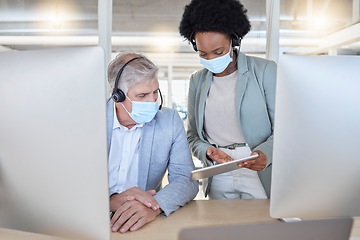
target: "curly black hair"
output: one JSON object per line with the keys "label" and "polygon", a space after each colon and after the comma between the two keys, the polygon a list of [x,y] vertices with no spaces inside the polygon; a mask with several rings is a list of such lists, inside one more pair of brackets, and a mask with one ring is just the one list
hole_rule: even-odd
{"label": "curly black hair", "polygon": [[247,11],[241,3],[237,0],[192,0],[187,6],[186,4],[179,28],[180,35],[191,42],[193,39],[196,32],[218,32],[226,34],[230,38],[234,35],[239,38],[243,38],[250,30],[251,26],[247,16]]}

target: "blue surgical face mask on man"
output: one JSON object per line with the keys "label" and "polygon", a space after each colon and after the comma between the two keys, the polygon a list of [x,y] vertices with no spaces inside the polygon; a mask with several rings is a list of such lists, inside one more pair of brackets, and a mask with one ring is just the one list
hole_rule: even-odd
{"label": "blue surgical face mask on man", "polygon": [[151,121],[155,116],[158,111],[158,101],[152,102],[151,102],[131,101],[128,97],[126,94],[126,98],[132,103],[132,111],[131,113],[127,110],[123,104],[122,105],[123,107],[132,119],[136,122],[140,124],[143,124]]}
{"label": "blue surgical face mask on man", "polygon": [[230,44],[230,49],[228,53],[222,56],[212,59],[208,60],[200,57],[200,63],[206,68],[213,73],[219,73],[223,72],[232,61],[233,60],[230,54],[232,50],[231,46]]}

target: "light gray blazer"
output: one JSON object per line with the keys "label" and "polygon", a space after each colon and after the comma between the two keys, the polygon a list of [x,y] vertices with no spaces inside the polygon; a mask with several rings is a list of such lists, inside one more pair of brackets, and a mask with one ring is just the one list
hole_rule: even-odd
{"label": "light gray blazer", "polygon": [[[273,141],[273,132],[276,76],[276,63],[265,59],[247,56],[238,51],[238,76],[236,93],[236,107],[242,133],[252,151],[259,150],[263,152],[267,157],[267,164],[264,170],[258,172],[261,181],[269,198],[270,194],[271,172]],[[206,151],[212,145],[207,141],[204,129],[204,114],[205,104],[213,78],[212,73],[205,68],[193,74],[190,78],[190,82],[188,98],[188,126],[187,135],[192,153],[203,162],[204,166],[208,166],[206,159]],[[210,188],[211,178],[204,180],[204,185],[205,195],[207,195]],[[221,95],[217,97],[221,100]]]}
{"label": "light gray blazer", "polygon": [[[191,171],[195,169],[187,141],[183,123],[181,119],[176,111],[168,108],[162,108],[151,122],[147,123],[143,126],[143,131],[140,139],[139,168],[139,172],[138,187],[144,191],[154,189],[158,192],[154,197],[160,206],[166,216],[193,199],[196,195],[198,191],[198,181],[190,181]],[[114,113],[113,108],[114,101],[109,99],[107,103],[107,125],[108,151],[109,153],[111,143]],[[162,180],[167,168],[169,184],[161,189]]]}

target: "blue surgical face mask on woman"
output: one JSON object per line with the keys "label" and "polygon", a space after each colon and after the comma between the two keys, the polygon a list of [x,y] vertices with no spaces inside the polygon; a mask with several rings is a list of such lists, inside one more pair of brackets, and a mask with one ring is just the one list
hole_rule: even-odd
{"label": "blue surgical face mask on woman", "polygon": [[130,114],[123,104],[122,105],[123,107],[132,119],[136,122],[140,124],[143,124],[151,121],[155,116],[158,111],[158,100],[154,102],[150,102],[132,101],[129,99],[127,95],[126,94],[126,98],[132,103],[132,111]]}
{"label": "blue surgical face mask on woman", "polygon": [[219,73],[223,72],[232,61],[233,60],[230,54],[232,50],[231,45],[230,43],[230,49],[228,53],[222,56],[212,59],[208,60],[200,57],[200,63],[206,68],[213,73]]}

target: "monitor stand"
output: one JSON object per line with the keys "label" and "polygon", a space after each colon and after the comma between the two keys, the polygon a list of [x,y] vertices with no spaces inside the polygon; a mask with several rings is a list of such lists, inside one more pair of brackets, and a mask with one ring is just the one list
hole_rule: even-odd
{"label": "monitor stand", "polygon": [[279,218],[280,221],[287,222],[300,222],[303,221],[299,218]]}

